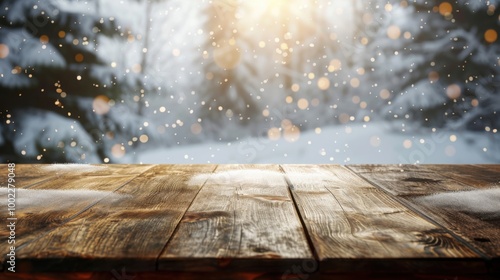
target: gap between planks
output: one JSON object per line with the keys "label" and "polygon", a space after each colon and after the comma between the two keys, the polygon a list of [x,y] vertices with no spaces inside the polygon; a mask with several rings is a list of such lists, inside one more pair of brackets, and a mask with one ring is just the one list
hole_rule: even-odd
{"label": "gap between planks", "polygon": [[[185,214],[176,233],[172,238],[159,260],[158,270],[210,271],[222,269],[227,272],[237,269],[247,269],[251,271],[285,271],[301,260],[314,260],[312,252],[306,237],[306,232],[303,227],[290,194],[289,187],[278,165],[231,165],[227,164],[218,166],[214,173],[218,175],[209,179],[195,198],[191,206]],[[261,176],[259,172],[271,172],[274,177],[258,177],[254,182],[251,176]],[[186,239],[187,235],[192,233],[195,238]],[[275,224],[278,223],[277,231],[273,230]],[[212,201],[215,196],[221,201]]]}
{"label": "gap between planks", "polygon": [[[438,269],[433,259],[437,257],[444,258],[445,263],[456,265],[460,260],[475,259],[468,267],[484,271],[484,264],[477,254],[459,242],[451,235],[443,231],[441,227],[429,222],[397,200],[391,194],[387,194],[352,172],[339,165],[284,165],[283,167],[294,184],[293,193],[298,196],[296,205],[300,210],[307,225],[306,229],[311,237],[319,258],[322,272],[333,273],[351,273],[364,267],[373,272],[381,272],[385,269],[389,269],[386,260],[391,264],[391,273],[395,273],[393,265],[402,272],[409,273]],[[370,216],[371,207],[382,207],[380,211],[391,211],[383,214],[396,214],[415,222],[402,226],[394,218]],[[444,246],[432,244],[429,250],[426,240],[420,238],[426,237],[429,230],[429,236],[445,241]],[[371,235],[370,226],[380,224],[381,228],[375,226],[374,232],[383,229],[387,230],[387,234],[377,235]],[[349,194],[355,194],[359,189],[360,193],[356,198],[361,199],[359,207],[352,199]],[[369,214],[366,221],[362,219],[353,225],[350,220],[358,221],[357,215],[364,215]],[[328,194],[329,199],[325,200],[319,196]],[[321,207],[314,206],[316,200],[321,203]],[[293,175],[296,171],[305,176]],[[315,175],[319,176],[318,181],[314,181]],[[320,217],[326,214],[326,220]],[[412,259],[418,263],[411,263]]]}
{"label": "gap between planks", "polygon": [[[196,190],[186,185],[189,175],[196,171],[205,173],[213,170],[213,165],[205,166],[197,165],[160,165],[147,170],[138,175],[117,192],[121,194],[129,195],[127,200],[122,201],[110,199],[103,199],[89,211],[83,213],[77,218],[51,232],[42,238],[28,245],[22,257],[28,260],[24,267],[30,271],[89,271],[110,270],[119,265],[132,265],[133,270],[156,271],[156,260],[183,213],[183,208],[189,204],[203,182],[196,183]],[[46,244],[57,243],[57,248]],[[48,260],[47,255],[51,256]]]}
{"label": "gap between planks", "polygon": [[[157,165],[152,165],[152,166],[140,173],[132,177],[128,180],[115,189],[109,194],[93,202],[71,216],[65,219],[58,224],[53,226],[49,226],[43,233],[32,239],[27,241],[16,248],[17,251],[25,247],[31,243],[40,239],[49,234],[53,231],[62,226],[68,223],[97,204],[111,195],[121,189],[133,180],[138,177]],[[31,186],[38,184],[39,183],[33,184]],[[44,182],[46,181],[48,180],[44,180]]]}
{"label": "gap between planks", "polygon": [[[179,229],[181,222],[184,218],[186,214],[200,192],[204,187],[209,178],[208,175],[207,177],[196,193],[193,197],[190,203],[186,208],[184,212],[175,227],[175,228],[157,257],[156,256],[155,267],[156,271],[160,271],[159,267],[160,257],[163,255],[173,238],[177,233]],[[216,164],[213,169],[210,173],[213,174],[218,167],[220,165]]]}
{"label": "gap between planks", "polygon": [[[465,240],[455,234],[446,227],[445,227],[421,211],[415,208],[408,202],[404,199],[390,193],[377,183],[372,181],[357,173],[348,166],[341,166],[349,172],[367,182],[371,185],[385,193],[415,213],[438,227],[443,229],[456,239],[480,256],[488,260],[488,258]],[[312,253],[314,258],[319,264],[319,260],[315,246],[312,242],[310,234],[305,225],[305,221],[298,208],[299,206],[292,192],[294,186],[288,177],[288,175],[283,169],[282,165],[278,165],[279,169],[283,174],[284,178],[286,181],[288,191],[293,203],[297,216],[298,216],[308,243],[309,248]],[[59,224],[54,226],[38,237],[23,244],[19,247],[21,248],[25,246],[29,243],[42,237],[54,230],[58,227],[74,219],[107,197],[106,196],[93,203],[72,216],[65,219]],[[177,232],[180,224],[180,222],[176,225],[172,234],[169,238],[156,260],[156,268],[158,271],[158,266],[159,258]],[[115,189],[113,193],[121,189],[131,181],[142,175],[155,166],[155,164],[141,173],[135,176]],[[195,199],[208,181],[206,179],[184,212],[180,220],[182,220]],[[211,173],[215,172],[219,165],[216,165]]]}
{"label": "gap between planks", "polygon": [[482,250],[478,249],[463,238],[434,219],[420,210],[413,206],[410,202],[405,199],[391,193],[386,189],[380,185],[378,183],[367,178],[363,175],[358,173],[349,166],[342,166],[357,176],[361,178],[378,189],[391,196],[397,201],[415,213],[438,227],[442,229],[452,236],[463,245],[467,247],[487,262],[491,262],[491,258],[486,255]]}
{"label": "gap between planks", "polygon": [[320,260],[319,256],[311,236],[308,230],[307,231],[307,226],[302,215],[301,214],[295,196],[294,196],[292,191],[294,187],[293,183],[289,179],[288,175],[281,164],[277,166],[279,166],[279,170],[282,172],[288,188],[288,191],[293,203],[295,211],[300,221],[306,237],[309,248],[312,253],[314,259],[318,265],[316,271],[320,270],[319,269],[319,266]]}

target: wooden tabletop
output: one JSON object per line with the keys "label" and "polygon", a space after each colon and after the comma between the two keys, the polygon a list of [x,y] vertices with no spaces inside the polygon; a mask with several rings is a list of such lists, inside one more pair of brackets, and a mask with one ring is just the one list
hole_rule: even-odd
{"label": "wooden tabletop", "polygon": [[[334,277],[341,279],[375,278],[380,279],[499,279],[500,271],[500,165],[145,165],[16,165],[13,169],[0,164],[0,218],[7,226],[0,227],[0,245],[2,256],[0,279],[330,279]],[[15,189],[15,200],[8,200],[8,178],[15,178],[10,187]],[[11,272],[13,264],[11,246],[15,246],[15,273]]]}

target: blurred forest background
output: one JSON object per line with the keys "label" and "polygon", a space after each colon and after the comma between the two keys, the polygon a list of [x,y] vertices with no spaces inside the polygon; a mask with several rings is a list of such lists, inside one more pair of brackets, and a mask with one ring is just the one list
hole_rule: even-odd
{"label": "blurred forest background", "polygon": [[[352,127],[370,127],[401,134],[452,131],[449,142],[463,141],[460,132],[475,133],[464,143],[471,144],[481,138],[480,154],[490,161],[500,161],[500,115],[500,39],[500,0],[433,0],[374,0],[370,1],[314,0],[205,0],[193,1],[171,0],[22,0],[2,0],[0,6],[0,162],[54,162],[117,163],[140,162],[140,153],[203,143],[229,143],[243,139],[266,139],[265,145],[275,145],[273,141],[297,142],[302,135],[309,133],[319,135],[329,127],[342,127],[344,135],[334,136],[348,139]],[[411,138],[396,144],[409,150],[419,138]],[[366,149],[376,148],[378,139],[374,139]],[[322,156],[328,148],[328,138],[321,151]],[[456,148],[447,154],[460,152]]]}

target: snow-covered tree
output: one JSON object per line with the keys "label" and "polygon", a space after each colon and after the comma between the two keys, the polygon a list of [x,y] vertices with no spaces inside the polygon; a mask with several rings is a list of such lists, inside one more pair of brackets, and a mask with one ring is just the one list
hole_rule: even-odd
{"label": "snow-covered tree", "polygon": [[251,47],[239,33],[238,28],[238,19],[236,15],[240,4],[235,0],[213,0],[204,4],[205,23],[204,30],[206,41],[202,49],[203,63],[203,71],[205,78],[200,86],[201,90],[202,105],[200,117],[203,121],[203,127],[207,134],[213,134],[225,127],[228,130],[230,125],[247,126],[251,124],[261,111],[255,99],[258,89],[252,80],[257,74],[252,60],[248,60]]}
{"label": "snow-covered tree", "polygon": [[[113,106],[121,93],[120,87],[116,85],[117,76],[113,68],[99,54],[99,37],[116,35],[118,29],[112,18],[103,19],[96,14],[94,2],[70,0],[60,1],[13,1],[3,1],[0,5],[0,82],[2,101],[0,106],[1,128],[3,136],[2,154],[14,160],[23,161],[41,160],[46,162],[63,161],[109,161],[122,156],[123,140],[117,141],[115,136],[122,132],[139,131],[140,123],[132,127],[124,124],[110,112],[116,110]],[[53,130],[56,136],[39,139],[45,135],[52,135],[46,130]],[[26,122],[36,122],[39,129],[35,129]],[[24,142],[38,145],[19,145]],[[60,127],[54,126],[55,123],[64,124]],[[112,149],[116,144],[118,148]]]}
{"label": "snow-covered tree", "polygon": [[[500,42],[497,37],[500,26],[498,21],[499,11],[497,7],[500,1],[432,1],[417,0],[413,1],[381,1],[377,3],[380,16],[376,17],[371,24],[378,27],[370,35],[364,53],[368,55],[364,57],[366,68],[370,70],[365,81],[369,83],[374,94],[379,99],[372,102],[388,119],[396,119],[413,122],[418,122],[425,126],[470,125],[482,118],[482,122],[498,122],[498,113],[489,105],[498,99],[498,61],[500,57]],[[388,106],[381,106],[384,102]]]}

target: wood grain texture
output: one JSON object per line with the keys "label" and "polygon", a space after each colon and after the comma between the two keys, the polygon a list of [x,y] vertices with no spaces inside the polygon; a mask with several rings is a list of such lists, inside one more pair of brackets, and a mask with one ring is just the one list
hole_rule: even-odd
{"label": "wood grain texture", "polygon": [[[16,228],[18,273],[0,272],[0,279],[120,279],[123,270],[136,279],[259,279],[455,279],[500,279],[499,241],[500,207],[499,165],[376,165],[348,166],[278,165],[220,165],[212,175],[215,165],[37,165],[17,164],[16,171],[18,224]],[[8,234],[5,227],[0,227],[0,251],[6,252]],[[7,164],[0,164],[0,183],[7,177]],[[0,219],[7,219],[6,213],[0,210]],[[0,208],[6,208],[5,201],[0,201]],[[308,238],[316,253],[308,246]]]}
{"label": "wood grain texture", "polygon": [[423,271],[453,271],[458,263],[462,261],[468,265],[461,267],[466,271],[485,271],[483,262],[465,262],[479,256],[448,234],[442,229],[425,220],[399,203],[394,198],[379,190],[343,167],[330,165],[325,166],[305,165],[284,165],[283,169],[289,179],[297,206],[303,218],[319,259],[322,272],[337,273],[371,272],[416,273]]}
{"label": "wood grain texture", "polygon": [[[127,165],[114,166],[108,165],[64,164],[15,164],[16,206],[16,218],[18,218],[16,229],[16,246],[20,246],[73,217],[129,180],[140,171],[148,168],[151,166]],[[0,227],[0,248],[3,252],[9,247],[6,242],[8,230],[4,227]],[[3,164],[0,168],[0,182],[6,182],[8,171],[8,164]],[[0,207],[7,209],[6,200],[0,200]],[[7,189],[0,188],[0,194],[7,196]],[[84,177],[94,175],[110,176],[105,178]],[[7,213],[2,211],[0,215],[0,219],[6,219]],[[113,177],[112,174],[123,174],[118,177]]]}
{"label": "wood grain texture", "polygon": [[176,232],[159,259],[159,270],[210,271],[284,271],[296,264],[313,257],[307,243],[306,237],[292,200],[285,180],[277,165],[219,165],[215,173],[208,176],[202,174],[193,180],[209,178],[183,218]]}
{"label": "wood grain texture", "polygon": [[[15,178],[14,176],[16,188],[28,188],[38,183],[52,179],[54,176],[53,172],[43,170],[43,165],[16,164],[14,170]],[[6,186],[9,171],[7,163],[0,165],[0,181],[1,187],[8,187]]]}
{"label": "wood grain texture", "polygon": [[445,194],[431,196],[426,199],[416,199],[417,202],[428,205],[428,207],[436,208],[436,212],[447,215],[457,223],[461,225],[460,232],[464,232],[467,240],[471,240],[474,245],[486,252],[491,259],[490,266],[492,273],[500,274],[500,165],[426,165],[422,167],[449,177],[468,185],[473,186],[476,190],[469,192]]}
{"label": "wood grain texture", "polygon": [[[120,164],[48,164],[46,165],[34,165],[35,169],[38,174],[46,174],[59,177],[62,176],[97,176],[130,175],[139,175],[155,165],[150,165],[136,164],[132,165]],[[27,172],[31,172],[28,165],[18,165],[21,169],[20,173],[21,175]]]}
{"label": "wood grain texture", "polygon": [[474,187],[466,185],[452,179],[416,165],[350,165],[349,168],[361,176],[375,183],[381,188],[390,193],[397,196],[410,196],[427,195],[430,193],[435,193],[453,191],[474,190]]}
{"label": "wood grain texture", "polygon": [[[110,176],[108,177],[61,177],[35,185],[28,189],[17,189],[16,194],[16,206],[15,217],[17,218],[16,227],[16,241],[15,246],[18,248],[36,239],[64,223],[72,219],[89,207],[108,196],[114,199],[118,199],[117,195],[113,195],[113,191],[132,179],[132,176],[124,176],[114,177]],[[7,243],[8,231],[8,227],[0,227],[0,250],[5,253],[9,246]],[[7,211],[0,211],[0,219],[4,221],[7,219]],[[7,210],[6,200],[1,200],[0,207]]]}
{"label": "wood grain texture", "polygon": [[34,274],[24,273],[16,273],[12,275],[6,275],[3,279],[0,272],[0,280],[81,280],[186,280],[283,280],[374,280],[443,280],[497,280],[499,277],[485,275],[463,274],[444,274],[428,275],[422,274],[388,274],[384,273],[378,274],[357,273],[353,274],[323,274],[319,273],[290,275],[273,272],[179,272],[168,271],[148,272],[131,272],[127,270],[118,269],[113,272],[87,272],[65,273],[38,273]]}
{"label": "wood grain texture", "polygon": [[497,172],[500,172],[500,164],[478,164],[474,165],[476,166],[490,170]]}
{"label": "wood grain texture", "polygon": [[[422,172],[399,172],[387,171],[384,176],[371,172],[364,166],[351,166],[352,170],[359,171],[364,178],[397,195],[421,213],[465,240],[483,255],[492,260],[494,269],[498,270],[498,262],[500,255],[500,190],[498,185],[493,185],[492,181],[496,181],[496,175],[488,171],[471,168],[468,172],[465,167],[454,170],[443,171],[443,167],[421,166]],[[408,177],[427,182],[420,185],[419,192],[412,194],[403,188]],[[469,172],[478,171],[476,178],[472,179]],[[443,180],[444,175],[451,177]],[[428,178],[434,178],[434,181],[429,181]],[[482,174],[486,176],[482,182]],[[457,182],[459,180],[468,184]],[[456,180],[450,179],[456,176]]]}
{"label": "wood grain texture", "polygon": [[440,165],[420,165],[419,168],[426,171],[430,172],[434,172],[460,182],[466,185],[472,186],[475,188],[487,188],[500,187],[500,169],[497,171],[487,168],[487,166],[483,167],[474,165],[458,165],[442,164]]}
{"label": "wood grain texture", "polygon": [[[133,272],[123,267],[107,272],[80,272],[34,273],[14,273],[8,274],[0,272],[0,280],[87,280],[171,280],[255,280],[260,279],[264,280],[279,279],[302,279],[296,277],[292,278],[292,274],[289,278],[281,278],[282,273],[254,272],[214,272],[210,273],[162,271],[156,272]],[[326,278],[308,277],[308,280],[321,279],[332,279]],[[350,278],[357,280],[360,278]]]}
{"label": "wood grain texture", "polygon": [[147,172],[137,177],[115,192],[114,197],[110,196],[105,198],[76,218],[68,222],[27,245],[18,252],[19,266],[20,271],[108,271],[125,266],[130,271],[152,271],[156,269],[156,261],[179,221],[204,182],[188,183],[193,174],[204,172],[210,173],[216,167],[212,165],[203,165],[165,166],[157,165]]}
{"label": "wood grain texture", "polygon": [[[29,188],[42,182],[52,181],[57,178],[71,176],[71,177],[86,176],[104,176],[123,175],[128,176],[137,175],[152,167],[152,165],[133,165],[115,164],[111,165],[85,164],[16,164],[15,169],[16,188]],[[6,182],[8,171],[7,164],[0,165],[0,181],[2,188]]]}

